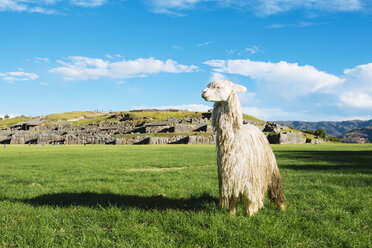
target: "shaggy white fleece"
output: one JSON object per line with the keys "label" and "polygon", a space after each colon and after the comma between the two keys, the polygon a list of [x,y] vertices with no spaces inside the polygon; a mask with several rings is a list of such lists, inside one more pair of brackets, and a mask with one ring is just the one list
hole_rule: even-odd
{"label": "shaggy white fleece", "polygon": [[223,208],[229,208],[231,213],[235,215],[238,201],[242,197],[246,206],[246,213],[251,216],[257,213],[259,209],[263,207],[264,197],[267,191],[272,202],[284,211],[286,205],[286,201],[282,187],[280,175],[273,152],[264,134],[252,124],[243,125],[243,118],[239,100],[235,92],[244,92],[246,88],[225,80],[218,80],[210,83],[207,88],[203,91],[202,96],[205,100],[215,102],[212,114],[212,125],[216,133],[217,151],[218,176],[219,180],[220,204]]}

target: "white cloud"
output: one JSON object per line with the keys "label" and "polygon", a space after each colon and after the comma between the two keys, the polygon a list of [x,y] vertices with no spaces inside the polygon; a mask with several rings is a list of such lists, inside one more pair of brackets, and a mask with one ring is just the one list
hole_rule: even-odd
{"label": "white cloud", "polygon": [[354,107],[361,108],[372,108],[372,95],[362,92],[345,92],[341,94],[340,99],[344,104]]}
{"label": "white cloud", "polygon": [[340,95],[340,99],[343,104],[354,107],[359,108],[372,108],[372,63],[360,65],[353,68],[344,70],[345,78],[345,83]]}
{"label": "white cloud", "polygon": [[[58,3],[63,1],[61,0],[38,0],[40,1],[34,0],[0,0],[0,12],[10,11],[11,12],[25,12],[32,13],[51,14],[55,14],[60,13],[56,10],[50,8]],[[85,7],[98,7],[103,5],[108,1],[104,0],[71,0],[69,1],[72,6]]]}
{"label": "white cloud", "polygon": [[170,109],[187,110],[197,112],[209,112],[207,111],[213,108],[211,107],[206,105],[200,104],[187,104],[183,105],[166,106],[148,107],[134,107],[134,109]]}
{"label": "white cloud", "polygon": [[299,9],[323,11],[330,12],[343,12],[360,11],[363,7],[362,0],[334,0],[330,1],[318,0],[248,0],[244,1],[238,0],[208,0],[210,1],[202,0],[152,0],[149,4],[153,6],[153,11],[157,13],[170,14],[179,14],[179,11],[187,9],[192,9],[203,3],[209,3],[224,8],[232,8],[245,9],[253,12],[261,16],[267,16]]}
{"label": "white cloud", "polygon": [[206,41],[208,42],[204,42],[197,45],[199,47],[201,47],[209,45],[213,43],[214,42]]}
{"label": "white cloud", "polygon": [[343,12],[358,11],[362,9],[362,2],[359,0],[334,0],[330,1],[318,0],[249,0],[245,1],[235,0],[219,0],[218,2],[223,6],[228,7],[232,7],[245,8],[252,9],[257,15],[266,16],[298,9],[317,10],[321,11],[334,12]]}
{"label": "white cloud", "polygon": [[264,49],[258,46],[254,45],[254,46],[247,47],[243,49],[230,49],[226,50],[226,54],[229,56],[231,56],[235,55],[239,57],[243,57],[241,56],[247,57],[247,56],[259,53],[264,53]]}
{"label": "white cloud", "polygon": [[210,81],[223,80],[228,80],[226,76],[220,73],[214,72],[213,72],[211,76]]}
{"label": "white cloud", "polygon": [[156,6],[167,8],[191,8],[197,3],[201,1],[202,0],[153,0],[150,2]]}
{"label": "white cloud", "polygon": [[275,29],[284,28],[303,28],[312,26],[316,25],[320,25],[321,23],[303,22],[302,20],[301,22],[289,24],[279,24],[281,23],[272,24],[265,27],[268,28]]}
{"label": "white cloud", "polygon": [[43,62],[48,63],[51,61],[47,58],[45,57],[35,57],[34,61],[37,63]]}
{"label": "white cloud", "polygon": [[[145,1],[150,5],[153,12],[176,16],[185,16],[181,12],[184,10],[194,9],[209,3],[209,7],[230,8],[247,10],[261,16],[267,16],[299,9],[332,12],[344,12],[359,11],[363,9],[363,2],[368,3],[369,0],[334,0],[330,1],[320,0],[248,0],[244,1],[238,0],[150,0]],[[6,11],[23,12],[49,14],[55,14],[59,12],[49,8],[60,2],[64,2],[61,0],[0,0],[0,11]],[[95,7],[99,7],[107,3],[107,0],[70,0],[69,3],[73,6],[89,8]]]}
{"label": "white cloud", "polygon": [[24,12],[35,13],[50,14],[54,14],[57,12],[53,9],[48,9],[42,6],[45,5],[49,5],[54,4],[58,1],[48,0],[41,1],[21,0],[0,0],[0,12],[10,11],[13,12]]}
{"label": "white cloud", "polygon": [[175,61],[169,59],[165,61],[155,59],[151,57],[149,58],[141,58],[134,60],[123,60],[115,62],[110,62],[110,61],[101,59],[77,56],[69,56],[67,62],[63,61],[57,61],[64,66],[52,68],[49,72],[61,74],[65,80],[81,80],[96,79],[104,77],[113,78],[120,78],[143,77],[149,74],[162,73],[160,72],[173,73],[193,72],[198,70],[198,67],[194,65],[190,65],[190,66],[179,64]]}
{"label": "white cloud", "polygon": [[110,59],[119,58],[123,57],[119,54],[117,54],[111,55],[112,54],[107,54],[104,56]]}
{"label": "white cloud", "polygon": [[179,10],[188,9],[194,8],[194,7],[197,3],[201,1],[202,0],[150,0],[149,3],[152,7],[152,11],[156,13],[158,13],[176,16],[184,16],[180,13],[178,13]]}
{"label": "white cloud", "polygon": [[261,49],[257,46],[253,45],[255,46],[245,48],[245,51],[251,54],[261,53],[263,52],[262,49]]}
{"label": "white cloud", "polygon": [[40,85],[47,86],[49,84],[45,82],[40,82]]}
{"label": "white cloud", "polygon": [[13,83],[17,81],[23,81],[34,80],[38,78],[38,75],[34,73],[28,73],[21,71],[15,71],[17,72],[12,72],[0,73],[0,78],[1,76],[2,80],[7,81],[10,83]]}
{"label": "white cloud", "polygon": [[252,106],[248,107],[244,106],[246,107],[242,107],[242,112],[249,115],[253,116],[266,121],[273,120],[290,120],[294,118],[296,115],[298,118],[298,114],[290,112],[285,111],[280,108],[261,108]]}
{"label": "white cloud", "polygon": [[10,0],[1,0],[0,3],[0,11],[12,11],[19,12],[26,11],[28,9],[27,6],[21,3],[18,3],[18,1]]}
{"label": "white cloud", "polygon": [[283,61],[276,63],[247,60],[210,60],[203,63],[213,67],[213,72],[222,73],[236,74],[249,77],[254,80],[266,85],[267,88],[271,88],[275,90],[285,90],[288,92],[294,92],[297,94],[306,94],[322,90],[325,91],[333,86],[343,83],[344,80],[336,76],[316,69],[315,67],[308,65],[301,66],[296,63],[290,63]]}
{"label": "white cloud", "polygon": [[236,53],[237,50],[235,49],[229,49],[227,50],[226,51],[227,55],[230,56]]}
{"label": "white cloud", "polygon": [[243,93],[238,93],[239,98],[242,105],[247,104],[251,104],[255,102],[257,102],[256,97],[257,94],[255,92],[251,92],[247,91]]}
{"label": "white cloud", "polygon": [[335,113],[332,115],[325,113],[318,112],[317,114],[312,113],[312,111],[304,110],[298,109],[300,110],[286,110],[282,108],[271,107],[267,107],[243,106],[241,111],[246,114],[251,115],[265,121],[293,120],[310,121],[328,121],[332,120],[334,121],[353,120],[357,119],[364,120],[372,119],[372,115],[360,116],[338,115]]}
{"label": "white cloud", "polygon": [[69,0],[72,2],[70,3],[77,6],[86,7],[97,7],[102,5],[106,3],[106,0]]}
{"label": "white cloud", "polygon": [[345,68],[344,73],[351,81],[351,78],[354,82],[360,82],[358,83],[364,85],[365,90],[371,90],[372,92],[372,63],[369,63],[367,64],[357,66],[354,68],[350,69],[346,69]]}
{"label": "white cloud", "polygon": [[56,10],[52,9],[47,9],[43,7],[33,7],[28,9],[28,12],[33,13],[48,14],[46,15],[56,14],[57,12]]}
{"label": "white cloud", "polygon": [[[332,118],[335,119],[343,119],[337,114],[341,111],[346,116],[369,116],[372,110],[372,63],[357,66],[349,69],[345,69],[342,75],[339,76],[320,71],[314,67],[309,65],[301,66],[296,63],[281,62],[277,63],[250,61],[252,60],[211,60],[204,63],[212,67],[212,74],[216,77],[223,77],[225,73],[241,75],[248,77],[253,80],[255,92],[249,92],[249,95],[240,94],[240,97],[242,105],[246,113],[256,116],[266,120],[283,120],[287,119],[296,120],[314,120],[314,115],[324,120]],[[258,108],[255,106],[263,106]]]}

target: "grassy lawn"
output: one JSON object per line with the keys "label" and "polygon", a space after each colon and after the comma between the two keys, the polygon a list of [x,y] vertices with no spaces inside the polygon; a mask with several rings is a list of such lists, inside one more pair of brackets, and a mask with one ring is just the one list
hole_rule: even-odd
{"label": "grassy lawn", "polygon": [[0,247],[370,247],[372,240],[372,145],[279,145],[273,146],[281,172],[288,203],[287,211],[281,212],[274,208],[266,198],[265,207],[256,216],[249,218],[244,215],[241,205],[235,217],[218,207],[218,188],[215,147],[199,145],[115,146],[88,145],[84,146],[14,146],[0,147]]}

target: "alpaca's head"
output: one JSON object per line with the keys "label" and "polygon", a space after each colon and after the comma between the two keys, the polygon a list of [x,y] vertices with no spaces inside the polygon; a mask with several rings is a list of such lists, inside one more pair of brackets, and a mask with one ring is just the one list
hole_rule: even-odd
{"label": "alpaca's head", "polygon": [[226,102],[229,98],[232,93],[237,92],[245,92],[246,90],[245,86],[238,85],[226,80],[215,80],[217,81],[212,81],[202,93],[202,97],[207,101],[216,102]]}

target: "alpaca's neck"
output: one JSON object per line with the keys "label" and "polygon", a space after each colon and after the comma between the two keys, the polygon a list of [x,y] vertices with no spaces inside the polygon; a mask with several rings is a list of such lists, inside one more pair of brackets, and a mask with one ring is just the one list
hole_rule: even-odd
{"label": "alpaca's neck", "polygon": [[230,164],[225,161],[231,161],[235,159],[231,156],[235,156],[234,150],[236,146],[239,136],[239,132],[243,125],[243,119],[240,104],[236,94],[232,93],[229,98],[227,102],[216,102],[213,109],[212,116],[212,124],[214,129],[216,133],[217,157],[219,169],[223,171],[230,169],[224,165]]}
{"label": "alpaca's neck", "polygon": [[240,103],[236,94],[232,93],[229,98],[227,102],[216,102],[213,109],[212,118],[212,123],[213,127],[217,134],[217,137],[221,140],[222,136],[224,141],[231,136],[233,139],[234,134],[242,128],[243,124],[243,120],[241,108]]}

